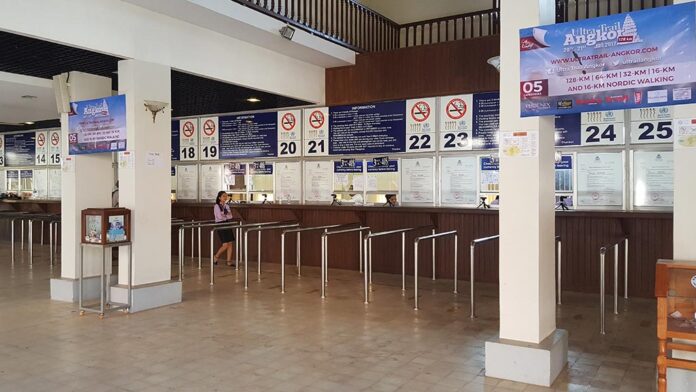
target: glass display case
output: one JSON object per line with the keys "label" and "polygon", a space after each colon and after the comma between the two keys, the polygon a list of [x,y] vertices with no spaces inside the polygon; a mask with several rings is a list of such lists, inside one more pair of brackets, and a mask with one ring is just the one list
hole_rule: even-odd
{"label": "glass display case", "polygon": [[104,245],[130,241],[130,210],[123,208],[91,208],[82,210],[81,217],[82,226],[81,233],[82,243],[97,244]]}

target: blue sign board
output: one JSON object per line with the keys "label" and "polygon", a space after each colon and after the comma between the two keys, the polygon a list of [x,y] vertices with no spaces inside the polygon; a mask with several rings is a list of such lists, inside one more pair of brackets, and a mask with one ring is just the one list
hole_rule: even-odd
{"label": "blue sign board", "polygon": [[363,173],[363,161],[361,160],[345,159],[347,160],[334,161],[334,173]]}
{"label": "blue sign board", "polygon": [[561,160],[555,163],[555,169],[558,170],[562,170],[566,169],[568,170],[572,169],[572,156],[568,155],[561,155]]}
{"label": "blue sign board", "polygon": [[171,160],[176,161],[180,160],[180,125],[179,120],[173,120],[171,127]]}
{"label": "blue sign board", "polygon": [[126,125],[126,95],[118,95],[96,99],[75,102],[71,102],[71,111],[69,115],[69,131],[68,135],[69,155],[98,153],[118,151],[125,151],[127,134]]}
{"label": "blue sign board", "polygon": [[558,147],[577,146],[581,146],[581,116],[580,112],[575,114],[572,114],[560,116],[555,116],[555,145]]}
{"label": "blue sign board", "polygon": [[33,170],[20,170],[20,178],[24,179],[27,178],[33,178]]}
{"label": "blue sign board", "polygon": [[377,162],[371,161],[367,161],[367,173],[392,172],[398,172],[398,160],[389,160],[387,165],[379,164],[374,164]]}
{"label": "blue sign board", "polygon": [[499,169],[499,159],[495,158],[487,157],[482,157],[480,163],[482,172],[483,171],[498,171]]}
{"label": "blue sign board", "polygon": [[268,175],[273,174],[273,164],[264,162],[253,162],[250,166],[250,174],[253,175]]}
{"label": "blue sign board", "polygon": [[35,131],[28,132],[25,132],[5,135],[5,162],[6,166],[32,166],[35,162]]}
{"label": "blue sign board", "polygon": [[406,115],[406,101],[393,101],[372,104],[353,106],[338,106],[329,108],[329,155],[395,153],[405,151]]}
{"label": "blue sign board", "polygon": [[17,170],[10,170],[6,171],[6,177],[9,179],[18,179],[19,177],[19,171]]}
{"label": "blue sign board", "polygon": [[520,64],[521,116],[536,116],[695,103],[696,98],[693,90],[696,84],[696,26],[696,5],[692,2],[565,23],[520,29]]}
{"label": "blue sign board", "polygon": [[491,92],[487,93],[473,94],[473,131],[474,149],[498,149],[498,137],[500,113],[500,99],[499,92]]}
{"label": "blue sign board", "polygon": [[219,143],[220,159],[258,158],[259,157],[277,157],[277,112],[267,112],[263,113],[225,116],[219,117]]}

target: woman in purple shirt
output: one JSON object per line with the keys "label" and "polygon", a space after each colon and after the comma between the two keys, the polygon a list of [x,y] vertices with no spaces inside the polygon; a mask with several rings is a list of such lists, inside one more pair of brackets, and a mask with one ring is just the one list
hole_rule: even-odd
{"label": "woman in purple shirt", "polygon": [[[218,260],[221,254],[226,251],[227,266],[232,266],[233,243],[235,239],[232,229],[223,229],[217,231],[222,244],[218,251],[215,253],[214,264],[218,265]],[[219,191],[216,198],[216,203],[214,208],[215,223],[230,221],[234,218],[227,204],[228,196],[225,191]]]}

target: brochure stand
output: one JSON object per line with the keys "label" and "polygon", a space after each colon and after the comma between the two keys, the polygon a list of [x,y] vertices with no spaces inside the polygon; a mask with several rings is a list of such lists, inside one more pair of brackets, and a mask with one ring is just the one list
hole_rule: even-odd
{"label": "brochure stand", "polygon": [[[79,275],[79,308],[81,317],[86,312],[98,313],[99,318],[103,319],[106,310],[112,311],[122,309],[127,313],[130,309],[132,302],[132,246],[131,242],[121,242],[110,244],[100,244],[82,243],[80,248],[78,277]],[[101,249],[102,254],[100,278],[100,301],[98,306],[90,306],[88,307],[83,305],[83,280],[84,248],[96,248]],[[110,301],[110,291],[111,285],[110,281],[112,257],[110,252],[106,250],[122,246],[128,246],[128,271],[127,294],[127,303],[115,303]]]}

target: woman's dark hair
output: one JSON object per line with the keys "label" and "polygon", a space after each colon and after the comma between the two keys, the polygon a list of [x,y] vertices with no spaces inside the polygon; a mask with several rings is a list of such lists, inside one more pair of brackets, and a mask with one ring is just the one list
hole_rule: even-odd
{"label": "woman's dark hair", "polygon": [[393,194],[387,194],[386,193],[385,198],[388,202],[390,198],[397,195]]}
{"label": "woman's dark hair", "polygon": [[220,204],[221,196],[227,192],[223,191],[219,191],[217,195],[216,200],[215,202],[218,207],[222,212],[224,208]]}

